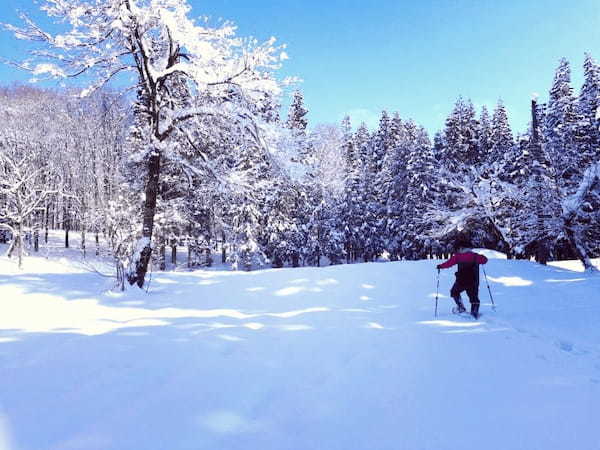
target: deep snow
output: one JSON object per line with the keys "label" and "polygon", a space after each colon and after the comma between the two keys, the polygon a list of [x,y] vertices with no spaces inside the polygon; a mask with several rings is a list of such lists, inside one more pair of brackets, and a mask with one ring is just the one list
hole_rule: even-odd
{"label": "deep snow", "polygon": [[154,274],[149,294],[133,289],[121,295],[106,291],[110,281],[61,259],[27,258],[23,272],[2,256],[0,263],[0,450],[269,449],[383,450],[560,449],[597,450],[600,446],[597,424],[600,410],[600,277],[558,267],[543,267],[529,262],[492,259],[486,268],[498,310],[492,312],[485,282],[480,289],[484,316],[478,321],[452,315],[447,294],[453,278],[451,269],[441,273],[440,317],[433,318],[437,261],[358,264],[332,267],[268,270],[247,273],[216,270]]}

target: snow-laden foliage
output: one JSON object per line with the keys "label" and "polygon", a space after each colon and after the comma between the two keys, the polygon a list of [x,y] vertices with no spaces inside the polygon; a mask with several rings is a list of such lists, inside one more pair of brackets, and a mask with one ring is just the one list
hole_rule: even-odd
{"label": "snow-laden foliage", "polygon": [[128,282],[143,286],[153,246],[152,238],[161,178],[161,168],[165,161],[176,161],[180,159],[181,140],[185,140],[197,150],[201,159],[210,160],[189,127],[206,126],[206,118],[235,124],[237,132],[252,137],[250,145],[267,152],[261,128],[269,102],[280,94],[279,84],[271,74],[287,56],[281,47],[276,47],[274,38],[263,43],[237,37],[234,26],[228,22],[213,27],[207,22],[190,19],[191,7],[185,0],[46,0],[40,7],[46,14],[61,23],[64,30],[54,34],[44,30],[26,16],[22,16],[24,26],[5,25],[17,38],[30,40],[39,45],[32,53],[32,58],[20,63],[21,67],[32,72],[35,77],[48,76],[58,78],[84,77],[90,84],[81,94],[86,95],[123,73],[132,73],[128,88],[137,90],[136,126],[137,142],[135,159],[142,165],[147,165],[141,242],[147,243],[128,269]]}
{"label": "snow-laden foliage", "polygon": [[[187,268],[211,265],[217,252],[236,269],[331,264],[343,262],[429,258],[450,252],[456,236],[469,236],[475,245],[500,250],[512,258],[533,258],[542,263],[557,259],[578,258],[591,270],[591,258],[600,255],[599,119],[600,69],[590,54],[585,56],[583,85],[578,96],[573,92],[570,64],[561,59],[546,104],[533,100],[531,126],[523,133],[514,133],[509,124],[509,113],[501,100],[494,109],[477,111],[471,100],[459,98],[440,131],[431,139],[419,124],[394,112],[383,111],[376,130],[345,118],[341,124],[313,124],[301,90],[293,92],[287,117],[281,108],[284,83],[273,75],[287,55],[272,39],[263,43],[238,37],[233,24],[191,19],[191,8],[186,0],[44,0],[41,10],[58,21],[56,34],[48,32],[23,15],[23,26],[4,25],[19,38],[32,41],[34,48],[29,59],[14,63],[31,72],[34,78],[80,78],[86,86],[76,97],[33,90],[35,96],[53,99],[32,106],[17,95],[3,105],[2,150],[1,226],[14,232],[13,247],[23,248],[21,235],[54,226],[64,228],[66,246],[70,230],[80,232],[83,254],[88,246],[85,235],[108,239],[122,288],[125,280],[143,287],[147,271],[175,268],[180,247],[187,247]],[[116,78],[117,94],[104,88]],[[12,204],[25,203],[20,213]],[[18,116],[19,126],[10,126]]]}

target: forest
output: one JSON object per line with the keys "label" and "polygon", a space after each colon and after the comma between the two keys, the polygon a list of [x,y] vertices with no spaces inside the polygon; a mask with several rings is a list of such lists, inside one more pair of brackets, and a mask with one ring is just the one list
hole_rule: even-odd
{"label": "forest", "polygon": [[[595,270],[590,260],[600,255],[600,66],[589,53],[585,56],[583,85],[573,87],[569,61],[560,60],[546,102],[523,98],[523,107],[532,109],[529,129],[511,130],[508,111],[500,99],[493,111],[477,110],[470,100],[459,97],[440,131],[430,137],[425,128],[398,113],[383,111],[377,129],[371,130],[347,117],[339,124],[308,124],[308,109],[296,79],[277,79],[277,71],[287,58],[286,50],[273,39],[263,43],[238,37],[234,26],[227,22],[215,27],[188,19],[189,7],[180,4],[159,10],[115,0],[75,10],[76,0],[56,0],[45,12],[66,22],[66,30],[53,36],[24,15],[22,26],[4,25],[11,32],[35,46],[30,59],[14,63],[37,79],[77,79],[80,83],[52,89],[25,85],[4,86],[0,92],[0,236],[11,243],[7,253],[20,261],[27,252],[36,252],[47,242],[49,229],[64,229],[65,247],[69,246],[69,233],[80,233],[81,253],[100,252],[102,240],[109,247],[119,285],[143,285],[149,267],[163,271],[176,261],[178,248],[186,247],[188,267],[210,266],[216,254],[234,269],[335,264],[379,260],[414,260],[448,255],[457,236],[468,235],[473,245],[503,252],[510,258],[535,260],[543,264],[553,260],[579,259],[589,271]],[[292,96],[288,111],[282,111],[286,96]]]}

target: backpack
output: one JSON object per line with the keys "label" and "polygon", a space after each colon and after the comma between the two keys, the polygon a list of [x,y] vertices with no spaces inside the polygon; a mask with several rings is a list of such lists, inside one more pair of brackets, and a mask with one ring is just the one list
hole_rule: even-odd
{"label": "backpack", "polygon": [[467,286],[478,286],[479,282],[479,265],[476,261],[475,255],[476,254],[472,253],[472,257],[473,257],[471,262],[462,262],[458,263],[458,270],[455,274],[456,280],[460,285]]}

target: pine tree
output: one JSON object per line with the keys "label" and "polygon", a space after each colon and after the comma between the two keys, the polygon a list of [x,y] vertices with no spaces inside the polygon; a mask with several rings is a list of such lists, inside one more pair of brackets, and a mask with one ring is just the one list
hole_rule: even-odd
{"label": "pine tree", "polygon": [[460,96],[455,105],[453,110],[446,121],[444,133],[444,152],[443,157],[445,165],[451,170],[456,172],[460,171],[465,166],[476,165],[481,159],[478,135],[479,124],[476,118],[475,110],[470,100],[465,102]]}
{"label": "pine tree", "polygon": [[373,144],[372,137],[364,121],[358,128],[354,136],[354,145],[357,150],[358,159],[357,164],[358,178],[358,182],[356,186],[357,192],[357,202],[354,206],[354,226],[355,258],[362,257],[366,260],[371,260],[375,246],[373,240],[373,236],[376,231],[374,222],[373,211],[373,184],[372,179],[374,171]]}
{"label": "pine tree", "polygon": [[600,67],[590,54],[586,54],[584,65],[584,80],[577,103],[578,123],[577,131],[578,139],[578,146],[580,149],[580,159],[582,166],[587,167],[592,162],[600,157],[600,117],[599,113],[600,103]]}
{"label": "pine tree", "polygon": [[308,111],[304,106],[304,100],[303,95],[301,91],[298,90],[293,93],[293,99],[289,109],[288,118],[286,124],[288,128],[302,132],[306,130],[308,123],[305,117],[308,113]]}
{"label": "pine tree", "polygon": [[[531,108],[532,112],[531,135],[529,142],[529,153],[532,175],[526,182],[525,187],[526,197],[525,208],[519,211],[521,234],[524,245],[516,253],[523,253],[527,256],[533,255],[538,263],[545,264],[551,257],[554,244],[558,234],[557,220],[560,214],[560,201],[556,179],[552,175],[552,162],[545,151],[546,147],[542,140],[541,131],[543,126],[539,119],[539,109],[535,98]],[[547,129],[551,121],[545,123]],[[555,122],[556,127],[560,130],[559,124]]]}
{"label": "pine tree", "polygon": [[437,180],[435,172],[435,162],[432,145],[425,129],[421,127],[409,125],[415,131],[407,133],[412,136],[406,165],[407,181],[400,226],[402,239],[401,253],[408,259],[426,258],[433,250],[433,243],[428,236],[430,229],[425,213],[432,201],[437,189]]}
{"label": "pine tree", "polygon": [[570,66],[568,61],[562,58],[556,71],[551,90],[543,124],[543,131],[546,153],[550,159],[552,172],[558,187],[562,189],[567,189],[573,185],[573,179],[576,174],[579,157],[576,144],[576,104],[571,85]]}
{"label": "pine tree", "polygon": [[492,119],[490,141],[490,151],[487,162],[492,163],[505,160],[506,155],[510,153],[513,147],[514,143],[513,135],[509,124],[507,111],[502,101],[499,100],[494,111]]}
{"label": "pine tree", "polygon": [[491,156],[492,142],[492,123],[486,106],[484,105],[482,108],[479,120],[479,125],[477,133],[479,160],[488,162],[493,161],[493,157]]}
{"label": "pine tree", "polygon": [[386,156],[384,163],[384,171],[386,174],[387,185],[384,193],[386,205],[386,229],[385,233],[386,243],[386,248],[389,253],[392,260],[396,260],[403,257],[402,248],[402,242],[403,238],[402,234],[403,214],[408,175],[407,170],[407,160],[410,150],[410,131],[413,127],[412,121],[409,125],[401,119],[398,113],[395,113],[393,120],[392,136],[393,142],[393,146]]}
{"label": "pine tree", "polygon": [[386,246],[389,239],[387,235],[387,207],[388,191],[393,178],[393,174],[385,163],[394,149],[396,136],[394,136],[396,124],[389,116],[387,111],[383,111],[380,119],[379,126],[374,137],[374,146],[373,150],[374,168],[375,173],[373,174],[374,202],[373,207],[374,213],[377,218],[378,253],[381,253]]}

